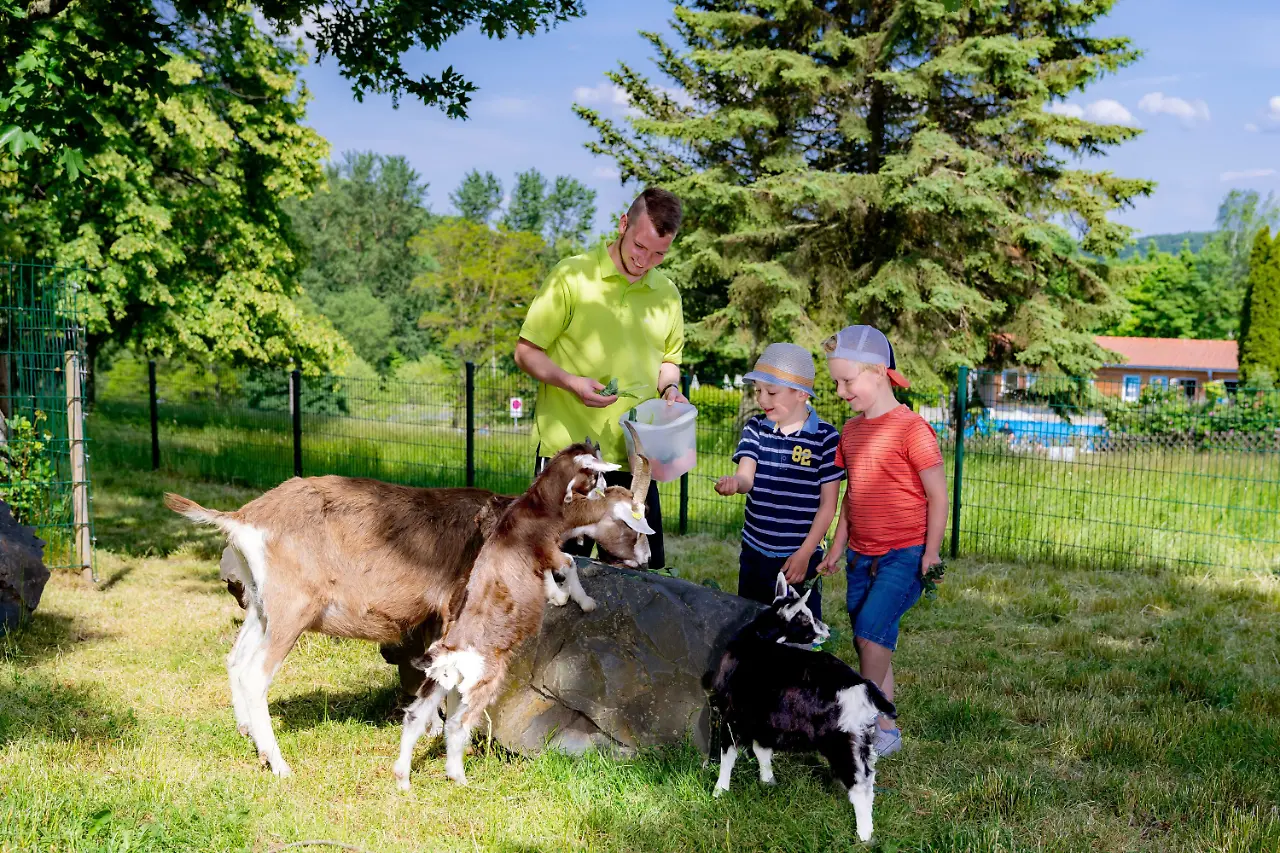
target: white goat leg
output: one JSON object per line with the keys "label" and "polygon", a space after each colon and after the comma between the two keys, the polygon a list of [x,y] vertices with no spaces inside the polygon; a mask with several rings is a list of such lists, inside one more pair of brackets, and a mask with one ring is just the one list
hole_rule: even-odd
{"label": "white goat leg", "polygon": [[267,692],[275,673],[266,671],[266,649],[268,641],[267,631],[264,626],[257,645],[249,650],[234,674],[238,679],[249,717],[251,731],[259,752],[260,760],[265,760],[275,775],[285,777],[291,775],[291,770],[283,758],[272,726],[267,700]]}
{"label": "white goat leg", "polygon": [[465,696],[454,712],[445,723],[446,751],[446,776],[458,784],[466,786],[467,782],[463,765],[463,755],[470,738],[470,727],[463,722],[463,717],[468,707]]}
{"label": "white goat leg", "polygon": [[849,789],[848,797],[855,810],[856,829],[860,840],[868,843],[873,834],[872,810],[874,794],[874,771],[855,781],[854,785]]}
{"label": "white goat leg", "polygon": [[592,612],[596,607],[596,602],[585,591],[580,582],[576,562],[570,559],[564,571],[568,596],[573,599],[584,612]]}
{"label": "white goat leg", "polygon": [[543,573],[544,591],[548,602],[556,606],[563,606],[569,601],[569,594],[559,587],[555,579],[554,573],[550,568]]}
{"label": "white goat leg", "polygon": [[729,790],[731,773],[739,751],[735,746],[731,745],[722,750],[719,777],[712,795],[717,798]]}
{"label": "white goat leg", "polygon": [[399,757],[393,768],[398,788],[409,791],[411,766],[414,748],[429,725],[438,730],[438,709],[448,691],[436,683],[427,695],[417,698],[406,710],[402,734]]}
{"label": "white goat leg", "polygon": [[251,721],[247,704],[244,697],[237,671],[246,657],[260,644],[262,625],[252,602],[247,609],[245,619],[230,652],[227,656],[226,662],[234,715],[238,732],[245,737],[251,736]]}
{"label": "white goat leg", "polygon": [[759,764],[760,780],[764,785],[774,785],[776,782],[772,769],[771,761],[773,750],[769,748],[763,747],[758,743],[753,741],[752,747]]}

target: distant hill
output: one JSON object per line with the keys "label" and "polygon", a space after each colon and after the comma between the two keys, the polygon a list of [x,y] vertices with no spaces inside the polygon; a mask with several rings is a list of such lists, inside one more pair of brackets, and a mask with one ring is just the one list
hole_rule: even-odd
{"label": "distant hill", "polygon": [[1127,247],[1117,255],[1122,259],[1141,253],[1145,254],[1148,244],[1152,241],[1156,242],[1157,250],[1173,254],[1180,252],[1183,242],[1188,240],[1190,249],[1193,253],[1199,252],[1206,241],[1215,232],[1209,231],[1189,231],[1177,233],[1146,235],[1138,238],[1135,244]]}

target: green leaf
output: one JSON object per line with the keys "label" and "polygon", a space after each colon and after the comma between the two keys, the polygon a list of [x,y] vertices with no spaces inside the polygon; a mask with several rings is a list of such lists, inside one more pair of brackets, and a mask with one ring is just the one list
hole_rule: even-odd
{"label": "green leaf", "polygon": [[15,125],[9,125],[0,130],[0,148],[7,146],[11,147],[15,144],[15,140],[23,133],[23,129]]}

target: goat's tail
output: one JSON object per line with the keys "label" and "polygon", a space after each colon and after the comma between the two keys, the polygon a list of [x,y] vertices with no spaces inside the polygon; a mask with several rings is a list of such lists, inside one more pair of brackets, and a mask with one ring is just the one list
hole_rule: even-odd
{"label": "goat's tail", "polygon": [[890,700],[886,696],[876,684],[868,680],[866,686],[868,698],[877,711],[887,717],[892,719],[897,717],[896,708],[895,704]]}
{"label": "goat's tail", "polygon": [[172,493],[165,493],[164,498],[164,503],[166,507],[196,523],[216,526],[229,533],[230,529],[228,513],[208,509],[185,497]]}

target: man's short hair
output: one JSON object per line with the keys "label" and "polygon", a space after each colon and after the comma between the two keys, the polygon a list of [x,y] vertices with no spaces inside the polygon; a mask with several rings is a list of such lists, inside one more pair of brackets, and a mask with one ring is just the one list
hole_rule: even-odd
{"label": "man's short hair", "polygon": [[682,202],[676,195],[667,190],[657,187],[647,187],[632,203],[627,212],[628,220],[633,221],[642,214],[647,214],[659,236],[664,237],[676,233],[682,223]]}

